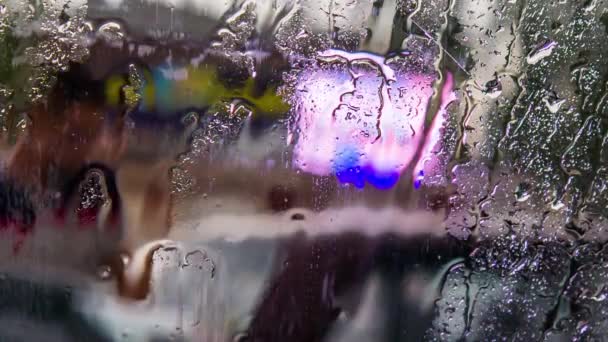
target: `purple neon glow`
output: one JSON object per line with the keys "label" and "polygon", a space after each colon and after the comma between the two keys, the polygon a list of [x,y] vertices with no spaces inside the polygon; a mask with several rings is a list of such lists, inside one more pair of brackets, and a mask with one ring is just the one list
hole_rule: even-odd
{"label": "purple neon glow", "polygon": [[[423,143],[424,122],[429,100],[433,93],[434,75],[406,68],[390,67],[382,57],[366,53],[352,53],[336,50],[329,50],[318,55],[325,63],[301,72],[298,79],[295,95],[297,121],[291,133],[297,132],[297,140],[294,150],[294,164],[301,170],[317,175],[334,174],[341,182],[353,184],[357,187],[363,187],[367,182],[380,189],[391,188],[415,156],[419,145]],[[433,128],[442,126],[440,120],[436,119]],[[451,74],[449,90],[444,90],[443,99],[451,90]],[[439,139],[438,133],[432,136],[436,144]],[[431,140],[427,139],[426,145],[433,144]]]}
{"label": "purple neon glow", "polygon": [[433,120],[421,153],[413,173],[414,181],[417,188],[425,182],[425,174],[429,174],[429,170],[436,170],[439,162],[436,156],[442,147],[442,129],[448,117],[447,108],[452,102],[456,100],[456,95],[453,89],[453,77],[450,72],[446,72],[445,76],[446,78],[441,91],[440,104],[439,109]]}

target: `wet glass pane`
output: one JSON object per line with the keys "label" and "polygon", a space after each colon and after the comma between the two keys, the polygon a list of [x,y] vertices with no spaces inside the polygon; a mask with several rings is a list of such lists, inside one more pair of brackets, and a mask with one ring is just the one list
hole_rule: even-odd
{"label": "wet glass pane", "polygon": [[608,101],[608,0],[0,0],[0,341],[201,341],[205,342],[530,341],[602,341],[608,339]]}

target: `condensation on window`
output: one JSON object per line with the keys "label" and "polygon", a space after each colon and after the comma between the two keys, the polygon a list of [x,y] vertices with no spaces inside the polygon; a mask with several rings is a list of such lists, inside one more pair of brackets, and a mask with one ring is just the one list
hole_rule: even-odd
{"label": "condensation on window", "polygon": [[0,289],[0,339],[67,341],[353,341],[595,341],[607,337],[606,312],[608,193],[608,2],[604,0],[216,0],[5,0],[0,3]]}

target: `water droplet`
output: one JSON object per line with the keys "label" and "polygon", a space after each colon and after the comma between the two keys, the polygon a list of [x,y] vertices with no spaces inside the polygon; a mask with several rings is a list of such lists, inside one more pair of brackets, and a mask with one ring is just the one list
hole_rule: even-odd
{"label": "water droplet", "polygon": [[110,21],[103,24],[98,28],[97,32],[98,36],[110,42],[116,43],[122,41],[124,34],[122,26],[120,23]]}
{"label": "water droplet", "polygon": [[553,93],[552,93],[543,97],[543,102],[549,111],[554,114],[558,112],[562,104],[566,102],[566,99],[560,99]]}
{"label": "water droplet", "polygon": [[554,48],[557,47],[557,42],[550,41],[541,45],[535,49],[530,52],[526,58],[526,62],[531,65],[533,65],[537,63],[543,59],[551,55]]}
{"label": "water droplet", "polygon": [[108,265],[102,265],[98,267],[97,272],[97,276],[102,280],[107,280],[111,278],[112,276],[112,268]]}
{"label": "water droplet", "polygon": [[131,256],[127,253],[120,253],[120,259],[123,265],[123,267],[127,267],[130,263],[131,259]]}
{"label": "water droplet", "polygon": [[529,183],[521,182],[516,189],[515,193],[516,199],[519,202],[524,202],[530,198],[531,194],[531,186]]}
{"label": "water droplet", "polygon": [[493,80],[488,81],[485,85],[484,92],[488,97],[493,98],[497,98],[501,95],[502,91],[502,85],[499,79],[497,77]]}
{"label": "water droplet", "polygon": [[199,250],[198,249],[193,251],[189,252],[185,255],[184,260],[182,264],[182,268],[194,267],[200,270],[205,270],[211,273],[211,277],[213,278],[215,273],[215,264],[205,251]]}
{"label": "water droplet", "polygon": [[136,65],[130,64],[128,68],[128,84],[122,87],[122,91],[124,95],[124,99],[125,103],[130,110],[134,110],[139,104],[142,98],[142,93],[144,84],[143,79]]}
{"label": "water droplet", "polygon": [[196,127],[198,124],[199,117],[197,112],[189,112],[183,116],[181,120],[182,124],[186,127]]}

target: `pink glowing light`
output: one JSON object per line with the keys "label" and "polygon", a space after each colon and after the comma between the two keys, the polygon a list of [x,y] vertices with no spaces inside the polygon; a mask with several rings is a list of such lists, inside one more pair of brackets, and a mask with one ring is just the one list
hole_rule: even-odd
{"label": "pink glowing light", "polygon": [[446,72],[445,76],[446,78],[442,88],[439,109],[433,120],[419,159],[413,172],[414,182],[418,184],[424,183],[424,175],[429,174],[429,170],[433,170],[437,168],[439,160],[436,156],[437,152],[441,150],[442,146],[442,129],[448,117],[447,108],[452,102],[456,100],[456,95],[453,89],[453,77],[450,72]]}
{"label": "pink glowing light", "polygon": [[[407,68],[393,68],[381,57],[365,53],[352,53],[336,50],[329,50],[320,54],[320,58],[331,62],[331,67],[319,66],[303,71],[299,76],[295,97],[297,119],[292,134],[297,136],[294,152],[294,164],[301,170],[317,175],[335,174],[341,182],[353,184],[362,188],[366,182],[380,188],[389,188],[395,184],[404,169],[411,163],[424,139],[424,123],[429,100],[433,93],[434,75]],[[439,132],[435,139],[439,142]]]}

